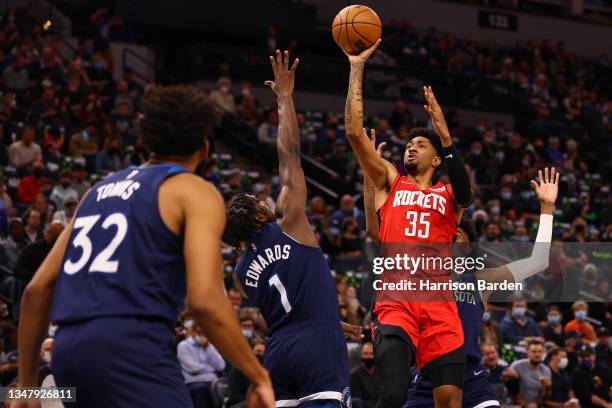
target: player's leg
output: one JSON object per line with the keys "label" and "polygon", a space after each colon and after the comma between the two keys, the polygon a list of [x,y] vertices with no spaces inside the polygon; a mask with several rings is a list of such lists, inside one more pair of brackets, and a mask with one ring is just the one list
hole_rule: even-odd
{"label": "player's leg", "polygon": [[471,365],[466,368],[463,390],[462,405],[463,408],[484,408],[499,407],[500,404],[488,381],[488,375],[485,368],[480,365]]}
{"label": "player's leg", "polygon": [[423,379],[419,369],[413,368],[412,382],[403,408],[430,408],[434,405],[433,394],[433,388],[430,382]]}
{"label": "player's leg", "polygon": [[462,405],[462,390],[464,381],[465,369],[465,352],[462,345],[460,348],[443,356],[431,361],[423,367],[423,377],[430,381],[433,387],[433,394],[434,404],[436,408],[460,408]]}
{"label": "player's leg", "polygon": [[297,387],[291,380],[290,356],[289,351],[290,341],[288,337],[275,336],[267,341],[264,357],[264,366],[268,371],[272,382],[276,400],[276,407],[298,407],[298,402]]}
{"label": "player's leg", "polygon": [[379,325],[374,334],[374,341],[375,363],[381,377],[381,391],[379,407],[386,408],[394,408],[402,406],[406,398],[406,394],[411,382],[411,368],[414,364],[415,347],[409,337],[398,327],[392,327],[385,325]]}

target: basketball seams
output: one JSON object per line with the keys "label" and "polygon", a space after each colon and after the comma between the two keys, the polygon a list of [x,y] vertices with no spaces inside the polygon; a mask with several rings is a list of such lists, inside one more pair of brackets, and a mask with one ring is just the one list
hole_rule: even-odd
{"label": "basketball seams", "polygon": [[[353,5],[346,7],[338,13],[332,24],[332,31],[333,37],[336,43],[349,54],[353,54],[363,47],[367,48],[376,43],[368,37],[380,36],[382,29],[380,19],[376,13],[368,7]],[[361,15],[366,12],[372,12],[373,16],[365,14],[364,22],[358,21]],[[364,24],[364,33],[361,33],[356,25]],[[343,29],[347,31],[344,35],[342,32]],[[371,28],[367,26],[373,26],[377,28]],[[371,22],[378,20],[378,23]],[[350,32],[351,28],[354,32]],[[355,44],[359,44],[358,48]]]}

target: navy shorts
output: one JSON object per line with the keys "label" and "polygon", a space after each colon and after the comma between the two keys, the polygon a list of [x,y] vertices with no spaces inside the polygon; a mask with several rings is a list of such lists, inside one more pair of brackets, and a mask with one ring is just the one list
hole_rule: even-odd
{"label": "navy shorts", "polygon": [[[462,408],[476,408],[499,407],[500,404],[487,379],[488,374],[485,368],[480,365],[468,365],[465,373],[462,400]],[[433,395],[433,388],[430,382],[423,380],[419,371],[416,368],[413,373],[413,381],[408,393],[408,396],[403,408],[430,408],[434,406]]]}
{"label": "navy shorts", "polygon": [[192,403],[172,345],[172,328],[163,322],[125,317],[96,318],[96,319],[73,325],[61,326],[56,332],[51,368],[58,387],[76,387],[76,403],[65,403],[65,407],[104,408],[126,407],[193,408]]}
{"label": "navy shorts", "polygon": [[277,407],[301,407],[326,405],[338,407],[349,400],[348,357],[347,348],[339,320],[337,324],[323,323],[312,323],[286,327],[274,333],[267,342],[264,358],[264,364],[270,374],[275,393]]}

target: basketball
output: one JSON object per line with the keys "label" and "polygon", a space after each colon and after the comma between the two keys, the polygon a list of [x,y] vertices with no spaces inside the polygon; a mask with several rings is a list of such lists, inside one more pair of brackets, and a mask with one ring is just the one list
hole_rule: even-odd
{"label": "basketball", "polygon": [[357,54],[373,45],[381,36],[382,28],[381,21],[377,14],[369,7],[361,5],[352,5],[346,7],[339,12],[334,19],[332,25],[332,33],[336,44],[348,54]]}

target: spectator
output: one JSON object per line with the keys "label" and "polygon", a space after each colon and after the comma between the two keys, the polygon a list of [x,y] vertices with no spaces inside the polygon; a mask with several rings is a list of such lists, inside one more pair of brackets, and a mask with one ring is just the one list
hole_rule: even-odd
{"label": "spectator", "polygon": [[260,125],[257,133],[259,143],[270,146],[270,145],[275,146],[278,133],[278,114],[276,110],[270,110],[266,116],[266,121]]}
{"label": "spectator", "polygon": [[548,309],[547,318],[547,323],[543,330],[543,333],[545,341],[551,341],[555,343],[558,347],[563,347],[565,340],[566,336],[563,332],[563,327],[561,319],[562,317],[559,307],[553,305]]}
{"label": "spectator", "polygon": [[129,86],[127,81],[122,80],[117,83],[116,88],[116,94],[114,100],[114,104],[113,108],[118,111],[119,106],[124,105],[128,108],[126,114],[129,116],[133,114],[134,110],[134,105],[132,97],[129,94]]}
{"label": "spectator", "polygon": [[196,325],[192,329],[188,330],[188,337],[178,344],[177,354],[183,375],[193,401],[196,408],[208,408],[213,407],[210,390],[210,384],[214,381],[218,379],[217,373],[225,368],[225,362],[222,357],[216,349],[203,334],[201,329]]}
{"label": "spectator", "polygon": [[565,325],[564,332],[567,333],[571,331],[576,331],[582,333],[589,342],[593,342],[597,341],[597,338],[595,330],[591,323],[586,320],[588,316],[588,304],[583,301],[576,301],[572,306],[572,310],[574,314],[575,318],[569,322]]}
{"label": "spectator", "polygon": [[360,209],[355,206],[355,199],[347,194],[342,196],[340,204],[340,208],[335,212],[333,214],[331,218],[332,224],[338,228],[342,227],[344,223],[347,218],[353,218],[357,221],[358,225],[358,231],[361,232],[365,230],[365,218],[364,213]]}
{"label": "spectator", "polygon": [[549,395],[546,397],[543,405],[548,408],[579,408],[578,401],[574,400],[575,396],[572,387],[570,375],[565,370],[568,364],[568,360],[565,350],[561,348],[555,348],[548,354],[549,358],[549,366],[551,373],[551,386]]}
{"label": "spectator", "polygon": [[239,311],[242,305],[243,298],[241,292],[239,291],[235,288],[230,288],[228,291],[228,298],[229,298],[233,308],[236,313]]}
{"label": "spectator", "polygon": [[501,343],[502,337],[499,325],[497,322],[492,319],[488,304],[485,306],[485,310],[483,314],[483,321],[481,325],[480,332],[480,337],[482,342],[485,343],[489,342],[499,346]]}
{"label": "spectator", "polygon": [[24,230],[24,237],[26,244],[33,243],[43,238],[41,231],[42,220],[41,217],[41,213],[34,209],[30,209],[26,214],[26,224]]}
{"label": "spectator", "polygon": [[149,157],[149,153],[145,146],[141,138],[140,137],[136,139],[135,144],[133,149],[130,153],[126,155],[124,164],[126,167],[131,165],[134,166],[139,166],[143,164],[148,161]]}
{"label": "spectator", "polygon": [[0,339],[0,383],[2,386],[6,386],[14,379],[17,374],[18,370],[18,356],[16,350],[11,352],[6,352],[5,344],[4,340]]}
{"label": "spectator", "polygon": [[509,377],[518,379],[519,383],[519,393],[516,397],[516,402],[529,408],[536,408],[547,393],[551,385],[551,371],[546,365],[542,363],[544,352],[543,342],[532,339],[528,346],[527,358],[515,361],[510,367],[507,372]]}
{"label": "spectator", "polygon": [[129,104],[121,100],[117,105],[115,112],[111,115],[111,119],[114,129],[116,129],[116,133],[120,136],[124,144],[129,146],[134,145],[136,140],[136,136],[131,128],[132,122],[132,118],[131,114],[129,110]]}
{"label": "spectator", "polygon": [[[23,249],[16,262],[14,273],[15,277],[27,283],[30,281],[36,272],[51,250],[51,249],[64,228],[64,225],[58,222],[53,222],[48,227],[43,239],[30,243]],[[37,211],[33,210],[30,214],[31,215]]]}
{"label": "spectator", "polygon": [[254,321],[252,317],[247,315],[244,315],[239,318],[240,326],[241,326],[243,335],[250,341],[253,337],[255,333],[255,326]]}
{"label": "spectator", "polygon": [[96,169],[98,173],[105,174],[115,172],[123,168],[123,154],[121,150],[120,140],[116,137],[109,138],[106,144],[106,148],[100,152],[98,154],[96,158]]}
{"label": "spectator", "polygon": [[[227,406],[230,408],[246,408],[245,399],[250,383],[247,377],[239,370],[235,367],[231,365],[228,375],[228,397]],[[251,343],[253,352],[262,365],[263,363],[265,348],[265,342],[259,338],[254,338]]]}
{"label": "spectator", "polygon": [[350,386],[352,403],[355,408],[376,408],[380,394],[381,378],[374,364],[374,354],[372,342],[364,342],[361,348],[361,364],[350,371]]}
{"label": "spectator", "polygon": [[114,81],[112,75],[109,71],[107,62],[101,53],[97,52],[92,55],[92,63],[86,72],[91,80],[93,87],[99,91],[105,91],[107,92]]}
{"label": "spectator", "polygon": [[497,344],[492,342],[485,342],[482,347],[483,357],[483,365],[489,374],[488,381],[491,385],[493,390],[497,397],[501,400],[505,399],[507,394],[503,378],[503,372],[508,367],[508,363],[506,361],[499,358]]}
{"label": "spectator", "polygon": [[217,82],[217,89],[213,90],[210,94],[210,99],[222,108],[223,110],[232,114],[236,114],[236,108],[234,96],[231,93],[231,81],[229,77],[220,77]]}
{"label": "spectator", "polygon": [[46,151],[49,156],[54,157],[58,157],[61,155],[61,151],[65,141],[65,137],[63,129],[56,126],[51,126],[45,130],[43,141],[44,146]]}
{"label": "spectator", "polygon": [[87,176],[87,172],[84,166],[78,163],[74,165],[73,175],[72,188],[76,191],[78,195],[78,199],[82,198],[85,193],[92,185],[86,180]]}
{"label": "spectator", "polygon": [[597,331],[598,341],[595,347],[596,359],[599,365],[605,366],[612,369],[612,337],[610,337],[610,330],[606,327],[600,327]]}
{"label": "spectator", "polygon": [[32,104],[31,109],[33,117],[40,125],[47,124],[51,124],[58,113],[59,109],[59,102],[55,95],[55,91],[51,86],[44,89],[41,99]]}
{"label": "spectator", "polygon": [[79,197],[77,192],[72,186],[72,173],[69,171],[62,171],[59,176],[60,184],[54,187],[50,197],[50,201],[54,202],[57,210],[64,210],[65,201],[69,197]]}
{"label": "spectator", "polygon": [[12,64],[3,71],[3,75],[5,86],[9,89],[15,91],[22,91],[28,88],[30,84],[30,78],[27,70],[25,67],[25,61],[23,57],[18,55],[13,58]]}
{"label": "spectator", "polygon": [[504,241],[501,234],[501,228],[498,222],[489,222],[486,227],[486,236],[481,238],[479,242],[485,243],[496,242],[500,242]]}
{"label": "spectator", "polygon": [[344,219],[342,230],[342,235],[340,241],[340,249],[342,254],[346,256],[361,256],[361,240],[359,234],[357,221],[354,218],[350,217]]}
{"label": "spectator", "polygon": [[5,185],[2,173],[0,171],[0,236],[5,235],[7,231],[8,223],[8,217],[11,216],[14,210],[13,205],[13,201],[9,194],[5,190]]}
{"label": "spectator", "polygon": [[18,218],[14,218],[9,221],[9,235],[4,239],[0,239],[0,246],[4,256],[0,256],[0,260],[2,260],[2,265],[10,271],[13,272],[18,256],[27,243],[25,237],[24,228],[21,219]]}
{"label": "spectator", "polygon": [[13,167],[20,168],[24,168],[34,163],[34,162],[42,160],[42,152],[41,148],[34,140],[37,132],[33,126],[26,126],[23,131],[21,140],[10,145],[9,152],[10,163]]}
{"label": "spectator", "polygon": [[71,139],[69,149],[69,155],[77,157],[85,157],[97,154],[98,150],[98,142],[96,133],[95,122],[90,122],[85,129],[74,134]]}
{"label": "spectator", "polygon": [[609,408],[611,405],[610,393],[611,377],[610,369],[606,367],[600,367],[596,365],[595,354],[592,349],[588,348],[580,352],[579,363],[579,367],[574,370],[572,378],[572,385],[575,393],[580,403],[580,408],[589,408],[602,407]]}
{"label": "spectator", "polygon": [[501,329],[503,342],[517,345],[520,341],[524,340],[528,341],[535,337],[542,339],[542,334],[540,329],[536,322],[531,317],[526,316],[527,306],[527,302],[523,300],[517,300],[512,303],[509,312],[501,321]]}
{"label": "spectator", "polygon": [[400,127],[404,125],[412,128],[412,116],[410,111],[405,101],[401,99],[396,99],[394,109],[389,117],[389,123],[392,128],[397,132]]}
{"label": "spectator", "polygon": [[[54,339],[50,337],[43,341],[41,348],[40,358],[46,364],[39,369],[39,383],[40,387],[53,389],[57,387],[51,369],[51,365],[53,350]],[[64,408],[62,401],[43,400],[41,403],[41,408]]]}

